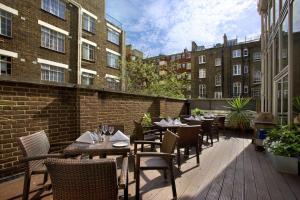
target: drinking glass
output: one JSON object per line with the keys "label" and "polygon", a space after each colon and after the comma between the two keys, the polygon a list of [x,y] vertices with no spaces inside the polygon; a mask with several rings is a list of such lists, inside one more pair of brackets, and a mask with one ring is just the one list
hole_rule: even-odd
{"label": "drinking glass", "polygon": [[110,126],[109,129],[109,134],[112,135],[114,131],[114,127],[112,126]]}
{"label": "drinking glass", "polygon": [[103,125],[103,130],[105,135],[106,134],[108,130],[108,125]]}

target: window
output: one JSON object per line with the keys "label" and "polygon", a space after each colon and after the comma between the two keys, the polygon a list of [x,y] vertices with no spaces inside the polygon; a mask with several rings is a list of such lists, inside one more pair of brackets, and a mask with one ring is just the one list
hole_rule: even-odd
{"label": "window", "polygon": [[82,45],[82,58],[86,60],[93,61],[95,60],[95,47],[89,44],[83,42]]}
{"label": "window", "polygon": [[93,85],[94,77],[94,75],[89,73],[83,72],[82,73],[81,81],[83,85]]}
{"label": "window", "polygon": [[60,33],[42,26],[41,29],[41,46],[46,48],[54,50],[54,51],[63,52],[65,51],[65,37],[64,35]]}
{"label": "window", "polygon": [[187,80],[191,80],[191,73],[187,73]]}
{"label": "window", "polygon": [[42,64],[41,67],[41,80],[57,82],[64,82],[64,69],[58,67],[45,64]]}
{"label": "window", "polygon": [[176,57],[177,56],[173,55],[171,57],[171,61],[175,61]]}
{"label": "window", "polygon": [[190,70],[191,68],[191,63],[187,63],[186,65],[186,69]]}
{"label": "window", "polygon": [[249,90],[249,89],[248,85],[244,85],[244,93],[247,94],[248,94]]}
{"label": "window", "polygon": [[183,63],[182,65],[181,63],[181,68],[185,69],[186,67],[185,63]]}
{"label": "window", "polygon": [[233,73],[234,77],[236,75],[241,75],[241,65],[239,64],[235,65],[233,65]]}
{"label": "window", "polygon": [[96,29],[95,31],[95,26],[96,20],[92,17],[85,13],[83,13],[83,29],[89,32],[94,33],[95,33]]}
{"label": "window", "polygon": [[107,52],[107,65],[110,67],[115,68],[119,68],[119,56],[109,52]]}
{"label": "window", "polygon": [[248,56],[248,49],[246,47],[243,51],[243,56],[246,57]]}
{"label": "window", "polygon": [[216,58],[215,61],[215,66],[221,66],[221,58]]}
{"label": "window", "polygon": [[189,83],[187,86],[187,91],[191,91],[191,85]]}
{"label": "window", "polygon": [[260,88],[253,88],[251,89],[252,93],[252,97],[260,97],[261,93]]}
{"label": "window", "polygon": [[199,87],[199,97],[202,98],[206,98],[206,85],[204,84],[200,84]]}
{"label": "window", "polygon": [[66,5],[64,1],[60,0],[42,0],[42,9],[46,11],[63,19],[65,19],[65,15]]}
{"label": "window", "polygon": [[249,69],[248,65],[244,65],[244,74],[248,74],[249,73]]}
{"label": "window", "polygon": [[179,55],[176,55],[176,60],[182,59],[181,58],[181,54],[177,54]]}
{"label": "window", "polygon": [[205,55],[201,55],[200,57],[199,55],[199,64],[203,64],[206,63],[206,56]]}
{"label": "window", "polygon": [[121,35],[119,33],[111,29],[108,29],[108,41],[109,41],[117,45],[119,45],[120,40],[119,36]]}
{"label": "window", "polygon": [[0,55],[0,75],[11,75],[11,71],[12,61],[11,57],[4,56]]}
{"label": "window", "polygon": [[236,58],[241,57],[241,50],[239,49],[235,50],[233,50],[232,53],[232,58]]}
{"label": "window", "polygon": [[233,96],[236,97],[241,95],[241,82],[234,82],[233,85]]}
{"label": "window", "polygon": [[260,83],[261,81],[261,71],[254,71],[253,82],[256,83]]}
{"label": "window", "polygon": [[222,97],[222,92],[214,92],[214,98],[217,99],[221,99]]}
{"label": "window", "polygon": [[12,35],[12,17],[11,13],[5,11],[0,9],[0,34],[6,36],[11,37]]}
{"label": "window", "polygon": [[253,57],[253,61],[260,61],[261,59],[261,52],[254,52]]}
{"label": "window", "polygon": [[215,76],[215,86],[221,86],[222,82],[222,79],[221,74],[219,74]]}
{"label": "window", "polygon": [[120,80],[116,78],[108,77],[106,77],[106,84],[107,88],[114,90],[120,90]]}
{"label": "window", "polygon": [[199,78],[206,78],[206,69],[199,69]]}

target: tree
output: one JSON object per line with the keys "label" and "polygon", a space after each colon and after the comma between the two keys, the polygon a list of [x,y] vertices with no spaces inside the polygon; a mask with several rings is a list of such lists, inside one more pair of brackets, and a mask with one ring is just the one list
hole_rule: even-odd
{"label": "tree", "polygon": [[[130,92],[136,92],[144,94],[164,96],[171,97],[180,98],[184,98],[184,92],[187,86],[186,73],[177,74],[176,69],[176,64],[172,63],[159,69],[157,65],[150,61],[144,61],[140,59],[135,60],[127,62],[126,70],[127,70],[126,74],[127,90]],[[180,74],[180,78],[176,76]]]}

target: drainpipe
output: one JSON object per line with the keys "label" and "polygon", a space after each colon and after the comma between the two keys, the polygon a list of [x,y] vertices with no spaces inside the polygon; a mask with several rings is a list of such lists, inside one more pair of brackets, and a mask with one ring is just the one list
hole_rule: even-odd
{"label": "drainpipe", "polygon": [[80,85],[81,83],[81,60],[82,56],[81,47],[82,28],[82,15],[81,17],[82,10],[82,6],[78,3],[73,0],[68,0],[69,2],[78,8],[78,41],[77,39],[78,45],[78,55],[77,62],[78,66],[77,71],[77,84]]}

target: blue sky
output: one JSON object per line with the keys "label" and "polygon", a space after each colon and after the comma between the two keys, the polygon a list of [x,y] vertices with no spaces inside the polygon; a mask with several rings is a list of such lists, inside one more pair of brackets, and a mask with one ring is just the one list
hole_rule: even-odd
{"label": "blue sky", "polygon": [[246,39],[245,37],[251,38],[260,34],[260,18],[257,11],[256,0],[106,0],[106,12],[123,23],[123,28],[126,32],[126,43],[134,45],[132,46],[143,51],[146,57],[161,54],[170,54],[180,52],[185,48],[191,49],[191,42],[194,41],[199,45],[211,45],[217,43],[222,42],[224,33],[226,33],[229,39],[239,38],[239,41]]}

